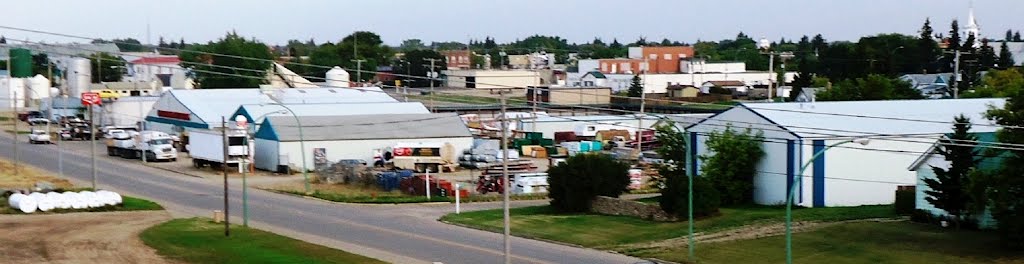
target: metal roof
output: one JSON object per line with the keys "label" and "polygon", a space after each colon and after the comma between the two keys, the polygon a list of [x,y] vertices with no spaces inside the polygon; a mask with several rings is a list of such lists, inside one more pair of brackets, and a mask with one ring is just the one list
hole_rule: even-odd
{"label": "metal roof", "polygon": [[[984,112],[993,107],[1001,108],[1005,103],[1005,99],[999,98],[979,99],[906,100],[821,102],[809,103],[741,103],[742,108],[734,108],[728,111],[738,111],[744,108],[755,113],[802,138],[856,137],[870,135],[920,135],[949,133],[954,117],[962,114],[971,119],[974,125],[971,132],[980,133],[997,131],[997,127],[980,124],[994,124],[983,116]],[[721,120],[710,118],[720,123],[737,120]],[[735,123],[736,126],[743,127],[748,125]],[[912,120],[926,120],[930,122],[910,121]]]}
{"label": "metal roof", "polygon": [[398,102],[385,93],[358,90],[347,88],[306,88],[284,89],[272,89],[266,90],[246,88],[247,89],[216,89],[170,90],[162,96],[172,96],[194,115],[212,127],[220,127],[220,117],[232,115],[243,104],[310,104],[345,103]]}
{"label": "metal roof", "polygon": [[[333,116],[299,116],[298,120],[302,125],[302,139],[308,141],[360,140],[381,139],[407,139],[432,138],[473,137],[461,119],[456,113],[445,113],[441,114],[395,114],[373,115]],[[284,142],[300,140],[299,130],[295,117],[287,116],[269,116],[256,133],[257,138],[273,140]]]}
{"label": "metal roof", "polygon": [[[349,103],[327,104],[284,104],[297,116],[336,116],[359,115],[384,114],[429,114],[430,112],[422,103],[416,102],[386,102],[382,103]],[[273,105],[242,105],[231,116],[232,121],[235,116],[242,115],[252,122],[257,124],[263,122],[261,117],[270,116],[292,116],[292,113],[276,113],[274,112],[287,111],[285,107],[275,104]]]}

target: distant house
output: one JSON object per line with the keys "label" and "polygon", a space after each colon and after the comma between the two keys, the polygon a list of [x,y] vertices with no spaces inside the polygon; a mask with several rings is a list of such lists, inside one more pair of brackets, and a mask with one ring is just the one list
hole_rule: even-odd
{"label": "distant house", "polygon": [[526,98],[528,102],[533,103],[559,105],[595,105],[609,104],[611,96],[611,87],[575,87],[553,86],[528,86],[526,90]]}
{"label": "distant house", "polygon": [[824,90],[826,88],[818,87],[810,87],[808,88],[802,88],[800,92],[795,99],[796,102],[814,102],[816,99],[816,93]]}
{"label": "distant house", "polygon": [[[929,196],[925,193],[931,190],[924,181],[926,179],[933,179],[937,177],[933,168],[949,169],[950,163],[942,155],[936,154],[935,150],[940,143],[937,141],[926,152],[910,165],[909,170],[916,172],[915,205],[915,209],[924,210],[936,216],[950,216],[947,212],[934,206],[925,199]],[[998,169],[1002,164],[1002,158],[998,157],[987,157],[984,161],[980,162],[977,169],[984,171],[990,171]],[[977,221],[980,228],[992,229],[996,227],[996,223],[987,209],[981,215],[975,216],[973,220]],[[983,150],[986,146],[996,142],[996,138],[995,133],[991,132],[985,133],[975,133],[980,144],[974,148]]]}
{"label": "distant house", "polygon": [[703,83],[700,88],[701,92],[707,94],[711,93],[711,88],[714,87],[722,88],[732,90],[734,95],[746,95],[750,87],[742,81],[728,80],[722,81],[708,81]]}
{"label": "distant house", "polygon": [[699,88],[689,85],[671,85],[666,88],[667,90],[667,96],[670,98],[694,98],[698,96],[700,92]]}
{"label": "distant house", "polygon": [[598,71],[590,71],[582,76],[580,79],[580,86],[589,87],[601,87],[607,85],[607,77],[602,73]]}
{"label": "distant house", "polygon": [[936,74],[906,74],[898,78],[901,80],[910,83],[911,87],[919,91],[927,98],[937,99],[949,96],[949,83],[953,77],[953,73],[938,73]]}

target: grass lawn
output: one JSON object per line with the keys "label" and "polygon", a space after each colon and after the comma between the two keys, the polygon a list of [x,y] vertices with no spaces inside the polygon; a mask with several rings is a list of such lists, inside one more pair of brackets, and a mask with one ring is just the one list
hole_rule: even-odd
{"label": "grass lawn", "polygon": [[193,218],[172,220],[145,230],[139,235],[145,244],[156,249],[158,254],[170,259],[193,263],[386,263],[381,261],[318,245],[312,244],[260,230],[236,226],[231,226],[231,237],[224,237],[223,224],[214,223],[208,219]]}
{"label": "grass lawn", "polygon": [[[687,222],[654,222],[631,217],[588,214],[557,214],[551,207],[545,206],[512,209],[512,233],[519,236],[559,241],[583,246],[607,249],[626,244],[656,241],[687,235]],[[782,207],[752,206],[740,208],[723,208],[719,216],[695,221],[696,232],[714,232],[748,225],[776,223],[783,222],[785,213]],[[888,205],[872,206],[822,208],[805,208],[794,210],[794,219],[798,221],[836,221],[858,219],[895,217],[892,206]],[[502,213],[500,209],[445,215],[440,220],[497,232],[502,229]]]}
{"label": "grass lawn", "polygon": [[[43,181],[48,182],[59,191],[66,190],[78,192],[92,189],[88,188],[74,188],[70,182],[65,179],[58,178],[50,173],[43,170],[22,164],[18,166],[18,174],[14,174],[14,167],[12,162],[5,160],[0,160],[0,189],[26,190],[32,188],[35,183]],[[163,207],[154,202],[139,198],[122,195],[122,205],[108,206],[98,208],[78,209],[58,209],[47,212],[35,212],[34,214],[76,212],[97,212],[120,211],[159,210],[163,210]],[[0,214],[24,214],[20,211],[12,208],[8,205],[7,197],[0,196]]]}
{"label": "grass lawn", "polygon": [[[827,263],[831,264],[858,263],[1024,263],[1024,253],[1012,253],[1001,250],[996,244],[998,236],[994,234],[976,231],[957,231],[920,224],[905,222],[861,222],[840,224],[808,232],[794,234],[793,245],[794,263]],[[696,248],[696,254],[700,263],[783,263],[785,259],[784,235],[764,238],[705,244],[699,244]],[[686,258],[686,249],[682,247],[661,249],[645,252],[631,252],[640,255],[672,261],[684,262]]]}
{"label": "grass lawn", "polygon": [[[163,210],[163,207],[156,203],[148,200],[122,195],[122,204],[114,206],[107,206],[95,208],[79,209],[54,209],[47,212],[36,211],[32,214],[49,214],[58,213],[81,212],[100,212],[123,211],[135,211],[158,210]],[[9,206],[6,197],[0,197],[0,214],[24,214],[24,213]]]}

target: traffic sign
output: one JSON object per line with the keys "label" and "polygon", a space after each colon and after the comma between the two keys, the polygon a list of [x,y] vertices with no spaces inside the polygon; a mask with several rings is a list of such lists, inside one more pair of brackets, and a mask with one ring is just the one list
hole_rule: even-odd
{"label": "traffic sign", "polygon": [[101,105],[102,103],[99,93],[91,92],[85,92],[81,94],[81,98],[82,104],[86,106],[97,105]]}

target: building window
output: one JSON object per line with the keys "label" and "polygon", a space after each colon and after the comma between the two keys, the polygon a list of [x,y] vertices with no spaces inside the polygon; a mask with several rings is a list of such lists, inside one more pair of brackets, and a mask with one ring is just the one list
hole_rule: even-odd
{"label": "building window", "polygon": [[666,60],[670,60],[672,59],[672,55],[667,53],[665,54],[664,55],[664,59]]}
{"label": "building window", "polygon": [[594,82],[592,81],[584,81],[582,86],[591,87],[595,86]]}
{"label": "building window", "polygon": [[602,63],[601,66],[601,71],[604,72],[608,72],[608,64],[606,63]]}
{"label": "building window", "polygon": [[624,62],[620,64],[621,70],[623,72],[627,72],[631,71],[631,64],[627,62]]}
{"label": "building window", "polygon": [[682,53],[680,53],[679,55],[678,53],[679,58],[685,58],[687,57],[686,54]]}
{"label": "building window", "polygon": [[658,54],[649,54],[649,59],[654,60],[656,60],[658,56],[656,55]]}

